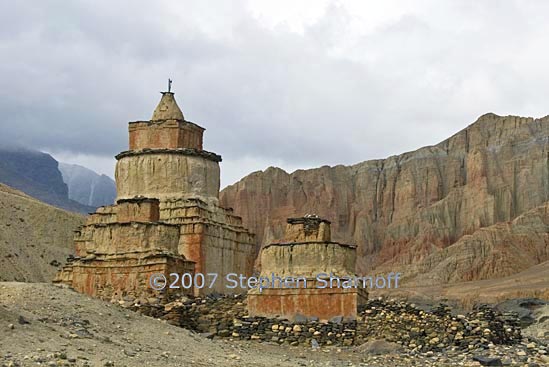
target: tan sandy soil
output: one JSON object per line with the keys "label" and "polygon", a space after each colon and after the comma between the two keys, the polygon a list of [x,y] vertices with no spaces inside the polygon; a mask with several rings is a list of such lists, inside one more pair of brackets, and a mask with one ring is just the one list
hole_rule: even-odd
{"label": "tan sandy soil", "polygon": [[73,231],[85,221],[84,216],[63,210],[44,203],[8,186],[0,184],[0,281],[50,282],[62,263],[64,263],[68,255],[74,253]]}
{"label": "tan sandy soil", "polygon": [[458,283],[437,286],[419,287],[407,287],[403,283],[401,288],[396,289],[371,292],[371,295],[382,295],[409,298],[423,298],[427,300],[444,300],[442,299],[454,300],[468,308],[476,302],[491,303],[500,302],[507,299],[534,297],[549,300],[549,261],[532,267],[524,271],[504,278]]}
{"label": "tan sandy soil", "polygon": [[[284,356],[272,353],[255,354],[253,349],[209,340],[201,336],[158,320],[125,310],[118,306],[84,296],[68,289],[62,289],[50,284],[42,283],[21,283],[7,282],[0,284],[0,366],[3,358],[9,360],[16,360],[27,365],[36,365],[36,361],[66,361],[68,365],[75,358],[75,365],[106,366],[111,361],[117,366],[209,366],[214,365],[237,366],[294,366],[296,361],[286,361]],[[21,316],[30,323],[22,324],[18,321]],[[5,358],[8,354],[15,358]]]}

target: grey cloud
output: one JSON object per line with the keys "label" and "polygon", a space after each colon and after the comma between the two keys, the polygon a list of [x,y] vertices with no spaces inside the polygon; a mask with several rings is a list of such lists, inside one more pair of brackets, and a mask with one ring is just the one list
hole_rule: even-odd
{"label": "grey cloud", "polygon": [[546,2],[518,6],[515,2],[480,3],[437,2],[363,33],[352,30],[357,17],[342,6],[330,5],[323,16],[299,34],[280,26],[270,30],[251,16],[246,2],[234,2],[222,9],[199,2],[183,2],[176,12],[163,2],[34,2],[4,2],[0,7],[0,78],[4,86],[0,91],[0,112],[3,116],[0,144],[15,142],[40,149],[104,156],[112,156],[127,146],[126,121],[149,118],[168,77],[174,78],[176,95],[186,118],[207,128],[205,148],[236,159],[254,155],[264,161],[291,162],[292,166],[350,163],[381,157],[435,143],[459,130],[485,112],[541,116],[547,114],[546,96],[549,79],[546,69],[549,53],[544,45],[549,26],[540,14],[546,14]]}

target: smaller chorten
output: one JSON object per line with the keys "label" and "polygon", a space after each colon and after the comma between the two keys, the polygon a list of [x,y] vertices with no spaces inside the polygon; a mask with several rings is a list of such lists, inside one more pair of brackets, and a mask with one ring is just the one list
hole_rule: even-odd
{"label": "smaller chorten", "polygon": [[247,307],[251,316],[271,317],[294,320],[301,316],[325,320],[341,316],[346,319],[356,319],[359,291],[362,297],[367,297],[367,293],[364,289],[326,286],[326,279],[332,277],[351,278],[355,276],[356,246],[337,242],[331,240],[330,222],[315,215],[306,215],[298,218],[288,218],[284,237],[281,242],[268,244],[262,248],[259,255],[261,265],[260,274],[261,284],[267,284],[263,289],[253,288],[248,291]]}

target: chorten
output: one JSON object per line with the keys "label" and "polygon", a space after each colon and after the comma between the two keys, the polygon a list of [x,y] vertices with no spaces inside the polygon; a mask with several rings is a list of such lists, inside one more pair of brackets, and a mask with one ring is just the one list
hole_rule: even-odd
{"label": "chorten", "polygon": [[341,286],[328,280],[335,278],[347,279],[355,276],[356,246],[337,242],[331,240],[330,222],[315,215],[307,215],[299,218],[288,218],[284,238],[279,242],[269,244],[263,247],[260,254],[261,268],[260,277],[268,282],[265,288],[253,288],[248,291],[248,310],[250,315],[293,320],[303,317],[327,320],[336,317],[347,319],[355,319],[359,300],[367,297],[367,292],[363,289]]}
{"label": "chorten", "polygon": [[221,156],[203,149],[203,134],[205,129],[194,123],[186,120],[174,97],[174,92],[162,92],[161,100],[149,121],[129,122],[129,149],[118,154],[115,174],[117,191],[116,204],[99,208],[89,216],[85,225],[75,233],[75,255],[57,276],[55,281],[68,284],[78,291],[107,299],[115,294],[141,295],[152,291],[149,282],[151,274],[162,273],[170,283],[170,273],[216,273],[218,281],[199,288],[195,287],[188,291],[195,294],[239,292],[243,290],[227,288],[222,280],[229,273],[251,276],[255,254],[254,235],[242,226],[241,218],[232,214],[232,209],[219,207],[220,169]]}

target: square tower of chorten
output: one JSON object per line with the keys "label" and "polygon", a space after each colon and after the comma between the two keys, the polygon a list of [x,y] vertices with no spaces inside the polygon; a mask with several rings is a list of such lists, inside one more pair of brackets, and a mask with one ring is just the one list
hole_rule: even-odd
{"label": "square tower of chorten", "polygon": [[[57,276],[56,281],[68,284],[79,291],[104,298],[127,294],[138,295],[152,291],[147,283],[152,273],[163,273],[168,278],[170,272],[181,273],[216,273],[221,280],[229,273],[234,273],[251,276],[255,254],[254,235],[242,226],[241,218],[232,214],[232,209],[221,208],[218,201],[220,184],[219,155],[203,150],[203,133],[205,129],[185,119],[171,91],[163,93],[150,121],[129,122],[129,149],[118,154],[115,174],[117,190],[116,204],[100,208],[88,217],[86,224],[76,232],[75,241],[76,254]],[[222,281],[218,281],[211,287],[190,290],[195,294],[241,292],[241,289],[228,289]]]}

